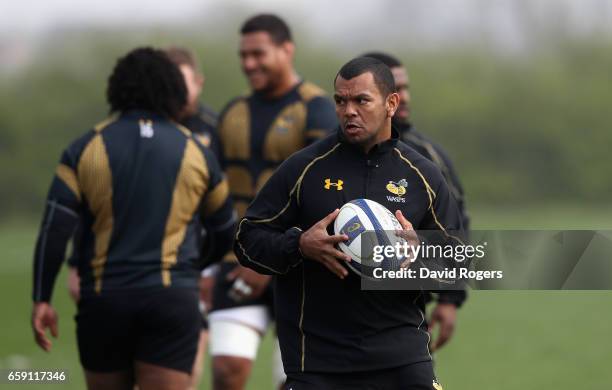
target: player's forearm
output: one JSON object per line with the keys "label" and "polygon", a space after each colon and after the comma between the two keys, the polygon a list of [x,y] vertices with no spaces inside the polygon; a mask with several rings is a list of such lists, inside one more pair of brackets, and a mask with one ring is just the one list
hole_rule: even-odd
{"label": "player's forearm", "polygon": [[77,213],[71,209],[58,203],[57,201],[51,199],[48,203],[37,241],[34,257],[33,278],[33,293],[32,297],[35,302],[49,302],[51,298],[54,283],[64,258],[67,244],[71,237],[78,223],[79,217]]}
{"label": "player's forearm", "polygon": [[277,231],[265,226],[265,224],[254,221],[243,219],[239,225],[234,244],[234,250],[240,263],[244,266],[252,269],[260,273],[269,275],[280,274],[284,274],[302,261],[299,251],[299,239],[302,232],[299,228],[293,227],[283,232]]}

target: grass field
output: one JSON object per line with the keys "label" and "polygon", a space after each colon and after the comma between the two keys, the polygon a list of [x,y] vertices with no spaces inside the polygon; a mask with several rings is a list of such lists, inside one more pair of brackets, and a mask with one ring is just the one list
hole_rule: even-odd
{"label": "grass field", "polygon": [[[437,373],[446,390],[511,389],[608,389],[612,380],[612,354],[610,336],[612,325],[612,292],[546,291],[472,291],[469,300],[461,311],[455,337],[452,342],[435,356]],[[0,338],[0,368],[68,369],[71,382],[65,385],[18,386],[22,389],[43,388],[84,389],[84,384],[75,344],[74,319],[75,309],[66,292],[66,273],[62,273],[57,283],[53,302],[60,316],[60,337],[54,343],[51,353],[45,353],[33,343],[29,322],[31,303],[31,260],[37,224],[23,221],[13,221],[0,226],[0,246],[3,250],[0,266],[0,305],[3,309]],[[529,228],[576,229],[585,228],[612,229],[612,208],[590,209],[589,208],[550,206],[520,209],[482,209],[473,213],[474,228],[494,228],[517,229]],[[248,389],[271,389],[271,344],[268,337],[263,345]],[[210,375],[206,369],[201,389],[209,389]],[[0,388],[12,387],[0,384]]]}

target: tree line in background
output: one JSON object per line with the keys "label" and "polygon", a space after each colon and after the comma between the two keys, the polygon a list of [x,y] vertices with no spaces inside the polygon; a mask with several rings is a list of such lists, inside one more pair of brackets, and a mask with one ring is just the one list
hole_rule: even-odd
{"label": "tree line in background", "polygon": [[[578,204],[609,203],[612,196],[612,181],[610,177],[612,134],[610,129],[612,90],[609,86],[609,75],[612,63],[612,43],[568,42],[551,49],[520,56],[503,56],[477,47],[435,52],[404,53],[400,49],[394,52],[408,67],[411,79],[414,120],[418,128],[446,148],[456,164],[466,190],[469,205],[534,205],[553,202]],[[31,216],[41,213],[47,189],[62,151],[70,141],[107,116],[108,110],[105,100],[106,80],[117,57],[142,41],[88,36],[68,44],[61,39],[51,43],[26,70],[0,79],[0,215]],[[159,46],[177,42],[192,48],[198,54],[207,79],[202,100],[220,110],[229,99],[248,90],[240,70],[237,55],[237,42],[204,42],[193,37],[165,35],[146,39],[147,43]],[[302,76],[331,92],[333,78],[338,68],[352,56],[358,54],[300,45],[295,64]]]}

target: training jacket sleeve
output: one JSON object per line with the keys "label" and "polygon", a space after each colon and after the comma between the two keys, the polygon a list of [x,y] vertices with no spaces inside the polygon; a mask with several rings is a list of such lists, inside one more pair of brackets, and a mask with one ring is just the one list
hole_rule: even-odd
{"label": "training jacket sleeve", "polygon": [[302,231],[297,225],[298,217],[297,192],[299,191],[299,164],[294,156],[282,164],[267,182],[249,207],[245,216],[239,223],[234,243],[234,250],[241,264],[263,274],[284,274],[303,260],[299,252],[299,241]]}
{"label": "training jacket sleeve", "polygon": [[437,292],[437,303],[447,303],[454,304],[457,308],[461,307],[467,298],[467,290],[442,290]]}
{"label": "training jacket sleeve", "polygon": [[33,290],[32,297],[34,302],[50,302],[56,277],[64,260],[67,244],[73,235],[80,219],[81,201],[81,192],[77,177],[76,169],[78,162],[78,141],[65,150],[57,167],[48,193],[44,215],[40,228],[34,254],[33,275]]}
{"label": "training jacket sleeve", "polygon": [[461,215],[462,227],[467,238],[470,227],[470,218],[466,210],[464,189],[452,161],[446,152],[438,146],[434,144],[435,149],[441,157],[444,163],[446,172],[448,176],[449,180],[448,184],[449,190],[456,200],[459,211]]}

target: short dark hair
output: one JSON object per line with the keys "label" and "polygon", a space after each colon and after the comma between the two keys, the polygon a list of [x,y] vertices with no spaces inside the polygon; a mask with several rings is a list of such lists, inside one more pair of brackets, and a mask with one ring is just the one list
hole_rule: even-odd
{"label": "short dark hair", "polygon": [[341,68],[334,79],[334,85],[339,75],[345,80],[349,80],[360,75],[368,72],[372,73],[376,85],[383,96],[387,96],[395,91],[395,83],[393,75],[389,67],[379,60],[369,57],[358,57],[351,60],[344,65]]}
{"label": "short dark hair", "polygon": [[371,52],[361,55],[364,57],[368,57],[376,59],[380,61],[386,65],[390,68],[398,67],[402,67],[403,66],[401,62],[395,57],[389,54],[381,52]]}
{"label": "short dark hair", "polygon": [[285,21],[276,15],[272,14],[258,14],[245,21],[241,28],[240,32],[242,35],[255,32],[266,32],[270,35],[272,40],[277,44],[281,44],[288,41],[292,41],[291,31]]}
{"label": "short dark hair", "polygon": [[122,112],[132,109],[148,110],[176,120],[187,101],[187,91],[183,76],[178,68],[163,51],[149,47],[142,47],[131,51],[123,57],[119,58],[108,80],[106,95],[112,112]]}

